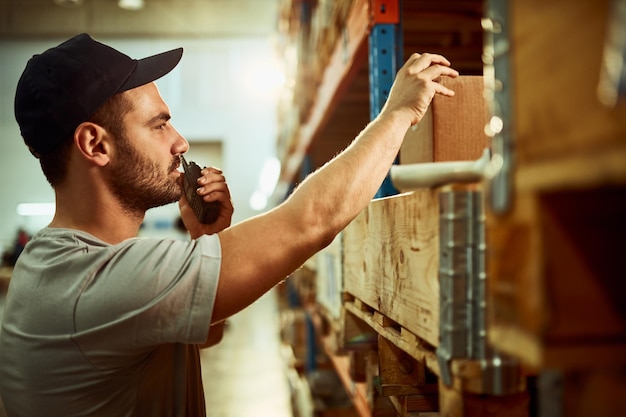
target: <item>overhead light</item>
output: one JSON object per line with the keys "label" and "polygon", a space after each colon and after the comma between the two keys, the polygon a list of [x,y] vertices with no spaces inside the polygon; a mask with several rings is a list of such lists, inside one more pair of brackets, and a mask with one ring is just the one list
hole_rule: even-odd
{"label": "overhead light", "polygon": [[268,58],[266,61],[253,64],[248,68],[244,81],[250,90],[255,93],[263,95],[273,94],[281,90],[286,85],[286,77],[284,72],[277,61],[272,58]]}
{"label": "overhead light", "polygon": [[267,205],[268,201],[268,197],[262,192],[258,190],[256,190],[251,196],[249,200],[250,207],[254,210],[257,211],[263,210]]}
{"label": "overhead light", "polygon": [[145,4],[143,0],[119,0],[118,2],[118,6],[123,9],[128,10],[139,10],[143,8]]}
{"label": "overhead light", "polygon": [[17,214],[21,216],[52,216],[55,212],[55,203],[21,203],[17,205]]}
{"label": "overhead light", "polygon": [[279,179],[281,171],[281,163],[276,157],[267,159],[262,169],[259,179],[259,189],[267,195],[271,195],[274,191],[277,183]]}
{"label": "overhead light", "polygon": [[259,178],[258,188],[254,192],[250,198],[249,203],[252,209],[258,211],[262,210],[267,206],[269,198],[274,192],[280,176],[281,168],[280,162],[277,158],[273,157],[266,160]]}

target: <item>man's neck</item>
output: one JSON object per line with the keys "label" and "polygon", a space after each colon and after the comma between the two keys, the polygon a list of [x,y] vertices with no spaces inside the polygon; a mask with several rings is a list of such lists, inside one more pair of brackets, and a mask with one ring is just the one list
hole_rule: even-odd
{"label": "man's neck", "polygon": [[144,213],[130,213],[126,210],[113,198],[94,195],[87,198],[74,198],[57,191],[56,196],[56,213],[49,227],[56,228],[69,228],[84,231],[108,243],[115,244],[136,236],[144,217]]}

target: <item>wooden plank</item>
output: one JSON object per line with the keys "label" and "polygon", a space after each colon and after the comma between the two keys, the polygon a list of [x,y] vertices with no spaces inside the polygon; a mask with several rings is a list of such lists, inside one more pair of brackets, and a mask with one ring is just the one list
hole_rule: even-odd
{"label": "wooden plank", "polygon": [[570,417],[581,417],[593,415],[600,416],[623,416],[626,409],[626,375],[624,368],[613,368],[589,373],[569,373],[564,375],[563,386],[563,392],[562,415]]}
{"label": "wooden plank", "polygon": [[567,155],[554,159],[542,160],[524,164],[518,168],[515,178],[515,188],[520,192],[551,192],[561,190],[582,190],[601,186],[626,184],[626,142],[604,149],[595,149],[584,153]]}
{"label": "wooden plank", "polygon": [[626,106],[611,108],[603,106],[598,99],[597,91],[607,26],[609,0],[581,0],[574,2],[567,0],[544,1],[540,0],[514,0],[509,2],[511,39],[511,73],[513,85],[514,134],[519,167],[530,163],[563,158],[573,154],[584,155],[590,151],[624,144],[626,140]]}
{"label": "wooden plank", "polygon": [[536,369],[557,367],[567,369],[604,369],[623,365],[626,361],[626,344],[606,342],[595,343],[584,339],[578,343],[564,342],[560,343],[544,339],[536,334],[525,331],[519,327],[506,323],[489,325],[489,341],[499,349],[522,360],[530,367]]}
{"label": "wooden plank", "polygon": [[438,193],[433,190],[421,190],[414,192],[373,201],[344,231],[344,289],[367,304],[434,346],[438,345],[439,327],[439,295],[438,268],[439,236]]}
{"label": "wooden plank", "polygon": [[378,389],[382,396],[391,396],[425,394],[422,390],[425,383],[425,368],[424,363],[416,360],[400,349],[385,338],[379,334],[378,340],[379,376],[380,379]]}
{"label": "wooden plank", "polygon": [[439,415],[447,417],[530,417],[529,403],[530,399],[528,393],[526,392],[502,396],[484,395],[479,395],[465,392],[448,387],[439,380]]}
{"label": "wooden plank", "polygon": [[349,311],[345,311],[343,315],[342,325],[340,331],[340,351],[361,350],[375,350],[377,345],[378,335],[369,325]]}
{"label": "wooden plank", "polygon": [[[434,347],[425,342],[408,330],[356,298],[345,302],[344,307],[346,311],[351,313],[373,328],[378,334],[398,348],[397,352],[405,353],[419,362],[424,364],[434,375],[440,376],[440,369]],[[452,386],[455,390],[481,394],[489,388],[485,381],[486,376],[481,361],[465,359],[453,359],[450,364],[453,379]],[[518,381],[515,386],[509,387],[512,392],[524,392],[526,388],[524,376],[520,371]],[[389,387],[387,393],[391,395],[400,394],[404,388]],[[382,344],[379,337],[379,346]]]}
{"label": "wooden plank", "polygon": [[[544,250],[539,227],[539,212],[538,203],[534,195],[517,193],[514,210],[505,216],[486,216],[486,236],[490,254],[487,268],[490,281],[491,311],[489,327],[490,335],[492,329],[500,324],[504,327],[508,326],[530,334],[540,334],[547,319],[545,292],[542,289],[542,267]],[[524,343],[519,345],[520,350],[525,349],[533,358],[537,357],[539,348],[536,344]],[[497,347],[511,352],[498,342]]]}
{"label": "wooden plank", "polygon": [[382,321],[374,319],[375,315],[373,310],[369,311],[360,307],[355,301],[345,301],[344,308],[349,311],[369,325],[378,333],[415,359],[425,363],[428,368],[437,375],[439,374],[439,368],[436,356],[433,348],[410,332],[389,320]]}
{"label": "wooden plank", "polygon": [[[388,397],[396,410],[398,417],[410,417],[426,415],[431,415],[431,412],[439,410],[439,402],[437,384],[429,384],[434,386],[435,390],[433,393],[422,395]],[[437,413],[433,413],[435,417],[437,416]]]}

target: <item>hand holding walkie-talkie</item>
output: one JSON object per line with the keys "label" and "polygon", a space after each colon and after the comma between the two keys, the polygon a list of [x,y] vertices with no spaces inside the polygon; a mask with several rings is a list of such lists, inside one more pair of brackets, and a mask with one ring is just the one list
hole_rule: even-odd
{"label": "hand holding walkie-talkie", "polygon": [[197,192],[198,185],[197,180],[202,176],[200,167],[194,162],[190,160],[189,164],[181,154],[180,158],[184,170],[183,189],[186,198],[199,221],[204,224],[210,224],[216,221],[219,215],[220,209],[220,203],[216,201],[214,202],[206,202]]}

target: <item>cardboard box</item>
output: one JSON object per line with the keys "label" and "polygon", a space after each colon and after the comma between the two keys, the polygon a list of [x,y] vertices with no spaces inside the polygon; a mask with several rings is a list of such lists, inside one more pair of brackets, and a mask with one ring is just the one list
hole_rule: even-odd
{"label": "cardboard box", "polygon": [[436,95],[433,100],[424,118],[413,128],[409,129],[400,152],[400,164],[406,164],[428,162],[457,161],[474,160],[479,158],[485,148],[490,147],[490,139],[485,133],[485,125],[489,122],[490,114],[488,104],[483,95],[484,85],[483,76],[461,76],[455,79],[449,78],[441,78],[441,84],[455,91],[455,97]]}

